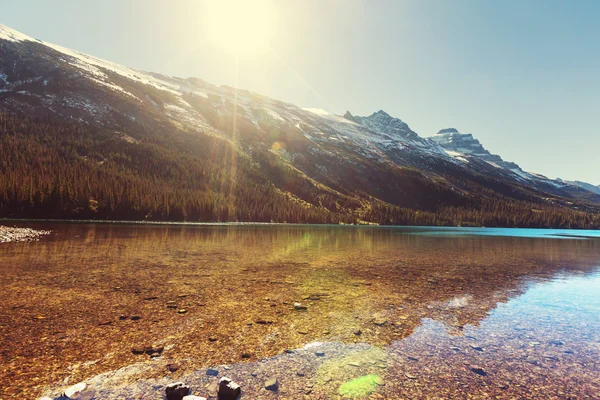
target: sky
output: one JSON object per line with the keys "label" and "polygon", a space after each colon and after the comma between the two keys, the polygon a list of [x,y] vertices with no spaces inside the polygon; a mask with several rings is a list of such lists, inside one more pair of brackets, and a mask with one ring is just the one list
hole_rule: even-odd
{"label": "sky", "polygon": [[236,86],[304,107],[322,108],[331,113],[343,114],[347,109],[356,115],[368,115],[381,109],[404,121],[421,136],[430,136],[442,128],[453,127],[464,133],[473,133],[488,150],[518,164],[524,169],[551,177],[600,183],[600,23],[600,1],[592,0],[416,0],[412,1],[392,0],[262,0],[251,14],[268,13],[270,33],[267,50],[237,56],[240,73],[236,73],[236,57],[219,45],[207,30],[211,1],[114,0],[92,1],[68,0],[0,0],[0,22],[27,35],[135,68],[182,77],[194,76],[214,84]]}

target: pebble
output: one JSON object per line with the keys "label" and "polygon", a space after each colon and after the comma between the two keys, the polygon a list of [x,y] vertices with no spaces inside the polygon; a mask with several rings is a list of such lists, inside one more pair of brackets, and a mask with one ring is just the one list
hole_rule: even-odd
{"label": "pebble", "polygon": [[169,372],[175,372],[180,369],[180,364],[176,363],[170,363],[166,365]]}
{"label": "pebble", "polygon": [[211,376],[217,376],[219,372],[218,371],[217,369],[209,368],[206,371],[206,375]]}
{"label": "pebble", "polygon": [[294,302],[294,309],[299,311],[303,311],[307,310],[307,306],[303,305],[300,303],[296,302],[295,304]]}
{"label": "pebble", "polygon": [[141,318],[141,316],[137,315],[135,315],[131,317],[130,320],[135,321],[140,320]]}
{"label": "pebble", "polygon": [[162,354],[163,350],[164,350],[164,346],[151,346],[145,349],[146,354],[150,355],[151,356],[154,354]]}

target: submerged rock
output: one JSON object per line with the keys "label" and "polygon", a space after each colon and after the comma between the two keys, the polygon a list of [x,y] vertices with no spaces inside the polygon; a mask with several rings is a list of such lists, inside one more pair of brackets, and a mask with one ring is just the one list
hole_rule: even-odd
{"label": "submerged rock", "polygon": [[166,386],[166,394],[167,400],[181,400],[190,394],[191,389],[182,382],[176,382]]}
{"label": "submerged rock", "polygon": [[84,382],[81,382],[77,384],[70,387],[65,390],[64,395],[65,396],[69,398],[72,398],[85,390],[87,386]]}
{"label": "submerged rock", "polygon": [[279,383],[277,379],[275,378],[271,378],[267,380],[264,385],[265,389],[275,392],[277,391],[279,387]]}
{"label": "submerged rock", "polygon": [[485,370],[481,367],[476,365],[471,365],[470,368],[471,371],[478,375],[482,376],[486,376],[487,374]]}
{"label": "submerged rock", "polygon": [[296,302],[295,304],[294,302],[294,309],[299,311],[303,311],[307,310],[307,306],[303,305],[300,303]]}
{"label": "submerged rock", "polygon": [[180,369],[180,364],[176,363],[170,363],[166,365],[169,372],[175,372]]}
{"label": "submerged rock", "polygon": [[234,382],[229,378],[224,377],[219,380],[218,399],[221,400],[236,400],[240,397],[241,393],[241,389],[239,385]]}

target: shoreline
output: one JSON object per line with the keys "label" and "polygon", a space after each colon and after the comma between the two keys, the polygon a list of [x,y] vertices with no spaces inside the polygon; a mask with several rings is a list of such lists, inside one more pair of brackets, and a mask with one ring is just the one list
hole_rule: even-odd
{"label": "shoreline", "polygon": [[[24,223],[43,224],[43,223],[88,224],[140,225],[175,226],[212,226],[216,227],[239,226],[289,226],[330,227],[374,228],[429,228],[446,229],[450,230],[457,229],[461,230],[480,229],[488,230],[501,229],[533,230],[548,231],[558,230],[571,232],[586,231],[595,232],[600,231],[600,229],[566,228],[550,227],[489,226],[473,226],[463,225],[459,226],[447,225],[385,225],[373,223],[359,224],[337,224],[315,223],[261,222],[252,222],[248,221],[232,222],[216,222],[166,221],[140,220],[106,220],[84,219],[62,219],[50,218],[46,219],[24,218],[0,218],[0,227],[5,227],[1,223]],[[583,236],[574,235],[579,238]],[[565,235],[554,235],[557,236],[567,236]]]}
{"label": "shoreline", "polygon": [[52,232],[48,230],[37,230],[29,228],[10,227],[2,225],[0,225],[0,243],[20,242],[24,242],[37,241],[41,237],[47,235]]}

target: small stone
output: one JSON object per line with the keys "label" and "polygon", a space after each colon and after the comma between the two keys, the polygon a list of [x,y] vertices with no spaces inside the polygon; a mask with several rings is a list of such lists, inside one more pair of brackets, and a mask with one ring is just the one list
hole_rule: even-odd
{"label": "small stone", "polygon": [[218,338],[214,336],[211,336],[207,339],[211,342],[215,342],[219,339]]}
{"label": "small stone", "polygon": [[249,353],[248,353],[245,352],[241,354],[241,358],[246,359],[247,359],[251,358],[251,354]]}
{"label": "small stone", "polygon": [[186,396],[190,395],[190,388],[182,382],[176,382],[166,386],[165,388],[167,400],[182,400]]}
{"label": "small stone", "polygon": [[481,367],[476,365],[471,365],[470,368],[471,371],[478,375],[482,376],[486,376],[487,374],[485,370]]}
{"label": "small stone", "polygon": [[313,294],[308,297],[309,300],[315,301],[319,301],[321,298],[320,296]]}
{"label": "small stone", "polygon": [[373,321],[373,323],[377,326],[383,326],[389,322],[385,319],[381,318],[378,318]]}
{"label": "small stone", "polygon": [[161,355],[164,349],[164,346],[151,346],[147,348],[146,349],[145,351],[147,355],[157,354]]}
{"label": "small stone", "polygon": [[274,322],[270,320],[259,319],[255,321],[255,323],[263,325],[270,324],[271,324]]}
{"label": "small stone", "polygon": [[183,314],[187,313],[187,310],[185,309],[179,309],[178,312],[179,314]]}
{"label": "small stone", "polygon": [[146,348],[144,347],[133,347],[131,350],[132,353],[138,355],[144,354],[146,352]]}
{"label": "small stone", "polygon": [[353,331],[354,334],[358,336],[362,334],[362,331],[359,329],[357,329]]}
{"label": "small stone", "polygon": [[321,351],[317,351],[319,352],[315,352],[315,355],[319,357],[321,357],[325,356],[325,352]]}
{"label": "small stone", "polygon": [[275,392],[278,390],[279,384],[277,379],[275,378],[271,378],[267,380],[264,385],[265,389]]}
{"label": "small stone", "polygon": [[300,303],[296,302],[295,304],[294,302],[294,309],[299,311],[303,311],[307,310],[307,306],[303,305]]}
{"label": "small stone", "polygon": [[104,322],[100,322],[99,325],[100,326],[104,326],[111,325],[112,323],[112,321],[102,321]]}
{"label": "small stone", "polygon": [[298,332],[300,334],[305,335],[309,333],[308,330],[304,329],[299,329]]}
{"label": "small stone", "polygon": [[553,340],[549,341],[549,344],[556,346],[560,346],[564,345],[564,342],[560,340]]}
{"label": "small stone", "polygon": [[348,365],[356,367],[360,367],[362,365],[358,362],[357,362],[351,361],[353,362],[348,362]]}
{"label": "small stone", "polygon": [[217,369],[212,368],[208,368],[206,371],[206,375],[211,376],[217,376],[219,372],[218,371]]}
{"label": "small stone", "polygon": [[224,377],[219,380],[218,399],[221,400],[236,400],[240,397],[241,393],[241,389],[239,385],[234,382],[229,378]]}
{"label": "small stone", "polygon": [[172,309],[176,309],[179,307],[175,304],[169,304],[168,303],[167,308]]}
{"label": "small stone", "polygon": [[127,315],[120,315],[119,318],[119,320],[125,320],[129,318],[129,316]]}
{"label": "small stone", "polygon": [[415,357],[411,356],[408,356],[407,358],[412,361],[416,361],[415,362],[419,361],[419,359]]}
{"label": "small stone", "polygon": [[130,320],[135,321],[140,320],[141,318],[141,316],[137,315],[135,315],[131,317]]}
{"label": "small stone", "polygon": [[322,333],[324,335],[329,335],[330,333],[330,331],[328,330],[323,330]]}
{"label": "small stone", "polygon": [[176,363],[171,363],[167,364],[167,370],[170,372],[175,372],[180,369],[180,364]]}
{"label": "small stone", "polygon": [[144,300],[149,301],[158,299],[158,296],[148,296],[150,297],[145,297]]}
{"label": "small stone", "polygon": [[479,346],[474,344],[470,344],[470,347],[474,350],[479,351],[483,351],[483,348]]}
{"label": "small stone", "polygon": [[409,379],[413,380],[417,379],[417,377],[413,375],[408,373],[404,373],[405,376]]}

